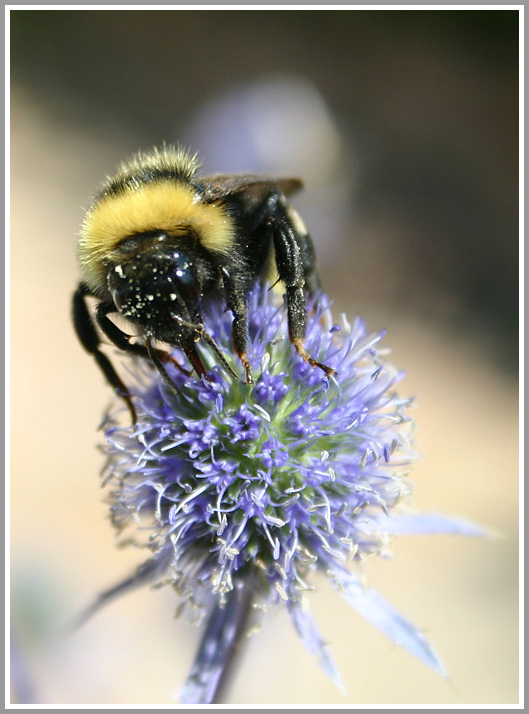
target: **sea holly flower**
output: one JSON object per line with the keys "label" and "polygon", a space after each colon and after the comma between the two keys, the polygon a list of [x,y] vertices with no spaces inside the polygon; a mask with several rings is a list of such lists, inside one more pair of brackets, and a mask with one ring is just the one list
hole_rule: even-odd
{"label": "sea holly flower", "polygon": [[[125,590],[145,582],[170,583],[180,597],[180,606],[196,621],[206,620],[204,636],[181,697],[182,703],[210,703],[218,699],[218,691],[231,661],[234,647],[264,609],[283,603],[302,641],[333,680],[343,688],[340,676],[307,606],[315,570],[325,574],[343,597],[364,617],[443,676],[443,665],[422,633],[373,590],[364,586],[358,566],[369,556],[386,555],[394,533],[479,533],[475,527],[443,516],[399,514],[413,492],[407,473],[415,457],[410,399],[401,397],[396,390],[402,374],[393,367],[380,345],[383,335],[368,332],[362,320],[334,324],[325,295],[314,303],[305,343],[310,354],[338,372],[331,378],[302,360],[289,343],[284,306],[278,305],[271,290],[260,289],[250,298],[250,357],[255,383],[236,381],[222,367],[207,344],[197,343],[201,356],[210,371],[209,380],[187,375],[169,363],[167,367],[174,389],[144,360],[132,371],[128,386],[137,410],[137,423],[124,425],[117,414],[106,419],[106,473],[113,523],[138,545],[149,549],[150,556],[133,576],[102,595],[93,609]],[[205,327],[230,360],[232,316],[213,304],[205,316]],[[175,360],[182,362],[184,357],[175,350]]]}

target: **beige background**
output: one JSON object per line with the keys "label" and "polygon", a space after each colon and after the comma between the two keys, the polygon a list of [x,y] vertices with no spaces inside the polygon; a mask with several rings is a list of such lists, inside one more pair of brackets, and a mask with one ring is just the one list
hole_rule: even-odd
{"label": "beige background", "polygon": [[[11,447],[10,498],[11,615],[18,654],[17,669],[24,671],[37,702],[52,704],[170,704],[184,680],[198,641],[198,632],[184,621],[173,620],[176,598],[169,590],[139,591],[112,604],[72,635],[64,632],[69,620],[99,592],[127,574],[141,558],[137,551],[117,549],[99,481],[102,458],[96,449],[102,435],[96,430],[110,395],[99,373],[77,342],[70,324],[70,298],[78,277],[73,250],[83,206],[101,178],[144,139],[129,127],[106,120],[95,126],[73,124],[66,94],[52,102],[23,82],[14,82],[12,94],[10,332]],[[518,701],[518,386],[513,372],[502,367],[502,340],[476,319],[463,330],[429,316],[428,309],[400,308],[396,300],[341,289],[336,296],[338,307],[351,317],[360,312],[373,329],[388,328],[385,344],[392,348],[393,361],[408,372],[401,392],[417,396],[418,445],[423,457],[411,474],[416,487],[415,503],[422,509],[463,516],[487,527],[496,536],[486,539],[451,537],[400,538],[394,543],[394,560],[367,563],[369,582],[427,633],[450,673],[450,682],[440,678],[357,616],[324,581],[313,599],[313,609],[351,696],[344,699],[301,646],[284,613],[270,614],[262,631],[250,641],[227,702],[239,704],[450,704],[512,704]],[[347,286],[357,266],[323,257],[323,280],[329,286]],[[359,225],[365,237],[373,230],[374,242],[403,226],[382,222]],[[458,297],[440,289],[435,298],[458,310]],[[383,262],[379,279],[407,280]]]}

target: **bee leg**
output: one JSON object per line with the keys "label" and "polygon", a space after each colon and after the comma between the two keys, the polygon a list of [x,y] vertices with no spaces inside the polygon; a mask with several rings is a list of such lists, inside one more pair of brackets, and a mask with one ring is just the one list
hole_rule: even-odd
{"label": "bee leg", "polygon": [[210,379],[201,357],[198,353],[195,347],[195,343],[202,339],[209,345],[219,360],[222,366],[232,378],[238,379],[238,375],[227,361],[221,349],[214,339],[206,330],[204,326],[201,322],[190,322],[177,315],[173,315],[174,319],[178,321],[182,326],[195,332],[195,336],[194,340],[188,339],[183,348],[194,367],[199,377],[204,376],[208,382]]}
{"label": "bee leg", "polygon": [[284,203],[281,197],[277,197],[274,207],[274,211],[267,220],[273,231],[273,237],[278,275],[285,285],[286,290],[289,332],[290,340],[300,356],[312,366],[322,369],[328,377],[337,374],[335,370],[317,361],[311,357],[304,346],[307,321],[307,311],[304,290],[306,283],[310,293],[318,291],[319,285],[314,266],[314,255],[308,234],[302,235],[294,230],[292,223],[288,217]]}
{"label": "bee leg", "polygon": [[195,345],[193,341],[188,341],[183,347],[184,350],[194,369],[199,377],[205,377],[205,379],[209,381],[209,379],[207,371],[200,356],[197,351]]}
{"label": "bee leg", "polygon": [[[296,267],[291,263],[293,268],[301,267],[301,273],[304,278],[304,289],[312,298],[323,290],[316,270],[316,257],[311,237],[303,221],[296,211],[289,205],[284,196],[276,191],[272,191],[266,198],[256,213],[249,230],[250,234],[267,223],[274,232],[277,226],[283,225],[288,234],[287,242],[292,245],[297,245]],[[277,282],[281,280],[280,276]]]}
{"label": "bee leg", "polygon": [[173,393],[179,396],[179,391],[167,371],[159,354],[168,354],[153,347],[149,339],[145,338],[145,347],[149,357],[163,379]]}
{"label": "bee leg", "polygon": [[172,363],[182,372],[188,376],[190,376],[192,372],[181,366],[168,352],[153,347],[149,339],[145,337],[145,344],[129,343],[130,336],[125,333],[114,323],[106,317],[109,313],[116,312],[115,306],[108,303],[100,303],[97,308],[96,317],[98,325],[106,336],[121,350],[150,360],[161,376],[174,393],[178,393],[177,388],[167,371],[164,365],[168,363]]}
{"label": "bee leg", "polygon": [[[323,294],[322,288],[316,268],[316,262],[315,253],[312,241],[308,232],[296,232],[297,241],[300,247],[301,259],[305,281],[304,290],[309,300],[310,311],[311,315],[315,315],[319,297]],[[328,321],[323,313],[320,318],[320,323],[323,329],[328,329]]]}
{"label": "bee leg", "polygon": [[254,382],[251,372],[251,366],[247,355],[248,327],[248,314],[247,299],[243,290],[235,284],[227,268],[223,267],[221,271],[227,297],[227,306],[232,311],[234,318],[232,324],[232,338],[233,346],[245,370],[245,383],[250,384]]}
{"label": "bee leg", "polygon": [[154,365],[158,366],[152,358],[153,353],[157,356],[157,361],[164,364],[171,363],[187,376],[190,376],[192,372],[186,369],[167,351],[158,349],[150,345],[148,349],[146,345],[129,342],[131,336],[122,331],[115,323],[108,319],[107,315],[117,311],[114,305],[107,303],[100,303],[97,307],[96,318],[99,326],[103,332],[113,344],[123,351],[145,358],[150,358]]}
{"label": "bee leg", "polygon": [[113,389],[117,391],[125,402],[130,412],[133,424],[136,423],[136,413],[129,390],[118,375],[109,359],[100,349],[101,341],[86,303],[86,297],[90,295],[88,287],[81,283],[73,296],[73,323],[79,340],[88,353],[93,356],[106,379]]}
{"label": "bee leg", "polygon": [[321,284],[316,269],[316,260],[315,253],[312,241],[308,232],[295,232],[296,240],[300,248],[300,255],[305,282],[304,289],[311,298],[315,298],[322,290]]}

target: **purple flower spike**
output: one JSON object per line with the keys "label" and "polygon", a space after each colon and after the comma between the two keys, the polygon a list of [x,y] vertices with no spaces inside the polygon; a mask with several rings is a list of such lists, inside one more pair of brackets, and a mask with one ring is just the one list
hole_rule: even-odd
{"label": "purple flower spike", "polygon": [[[401,398],[394,389],[402,376],[388,361],[378,346],[383,335],[368,333],[362,320],[334,326],[325,296],[321,296],[309,320],[306,343],[310,355],[338,371],[333,379],[304,362],[290,345],[284,309],[276,304],[272,291],[261,289],[251,298],[249,355],[255,383],[236,381],[221,369],[207,344],[196,345],[211,374],[210,381],[187,375],[167,365],[177,390],[171,390],[154,369],[140,361],[129,386],[138,414],[137,424],[121,426],[117,417],[107,418],[106,429],[108,463],[104,479],[111,489],[112,516],[116,527],[135,529],[134,542],[149,549],[152,555],[133,577],[100,597],[96,607],[124,589],[148,581],[172,584],[194,621],[206,620],[205,634],[190,675],[181,695],[184,703],[213,703],[243,629],[268,605],[284,603],[300,637],[330,677],[343,689],[340,676],[306,606],[314,571],[325,573],[350,604],[392,639],[442,675],[443,667],[422,633],[372,590],[363,587],[354,569],[368,555],[385,554],[393,532],[482,534],[468,523],[440,516],[399,516],[399,504],[409,499],[412,489],[406,474],[416,456],[412,443],[413,422],[409,414],[410,400]],[[241,375],[242,369],[231,355],[231,315],[213,305],[205,319],[206,328]]]}

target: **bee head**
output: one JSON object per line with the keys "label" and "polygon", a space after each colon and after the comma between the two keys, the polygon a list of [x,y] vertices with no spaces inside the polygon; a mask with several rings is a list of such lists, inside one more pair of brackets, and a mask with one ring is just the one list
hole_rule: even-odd
{"label": "bee head", "polygon": [[182,327],[182,321],[191,322],[198,308],[200,296],[200,287],[197,279],[195,262],[186,249],[163,233],[151,235],[139,235],[126,239],[120,243],[118,252],[109,268],[107,276],[108,289],[119,312],[130,321],[140,325],[155,338],[173,343],[180,342],[186,329]]}

